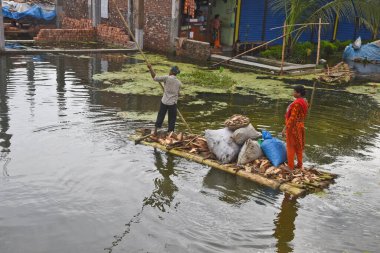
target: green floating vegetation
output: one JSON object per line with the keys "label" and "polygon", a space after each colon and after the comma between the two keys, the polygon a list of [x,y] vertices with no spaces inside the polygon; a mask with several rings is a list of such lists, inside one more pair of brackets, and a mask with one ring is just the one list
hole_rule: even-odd
{"label": "green floating vegetation", "polygon": [[[237,72],[227,69],[222,68],[215,70],[189,63],[178,62],[169,60],[166,56],[152,54],[146,54],[158,75],[167,75],[171,66],[176,65],[180,68],[181,73],[178,77],[183,84],[181,91],[181,95],[190,96],[194,96],[201,93],[206,93],[223,94],[228,93],[246,95],[257,93],[270,96],[275,99],[291,99],[291,87],[280,79],[276,79],[260,78],[269,76],[256,74],[251,72]],[[152,80],[145,63],[139,63],[135,64],[125,64],[122,70],[117,72],[106,72],[92,76],[94,80],[101,81],[110,86],[105,90],[113,92],[124,94],[161,95],[162,93],[160,86]],[[140,54],[133,57],[142,61]]]}
{"label": "green floating vegetation", "polygon": [[[293,77],[286,76],[282,77],[248,72],[240,72],[222,68],[218,69],[210,69],[190,63],[178,62],[161,55],[153,54],[146,54],[158,75],[168,75],[171,66],[176,65],[180,68],[181,73],[178,77],[183,84],[181,91],[181,96],[195,96],[202,93],[223,94],[229,93],[232,94],[249,95],[255,93],[264,95],[274,99],[292,100],[292,83],[301,83],[305,81],[312,81],[316,75],[291,76]],[[122,70],[117,72],[107,72],[94,75],[93,79],[102,82],[109,87],[104,90],[122,94],[131,94],[161,96],[163,92],[158,84],[153,81],[141,55],[136,55],[132,57],[142,62],[134,64],[124,64]],[[367,83],[369,84],[353,85],[347,87],[345,91],[355,94],[367,95],[373,98],[380,104],[380,83]],[[204,103],[199,101],[194,103]]]}
{"label": "green floating vegetation", "polygon": [[151,122],[155,121],[157,116],[157,112],[144,112],[126,111],[121,111],[123,112],[118,112],[117,115],[119,117],[126,120],[141,121],[151,121]]}
{"label": "green floating vegetation", "polygon": [[346,89],[348,92],[356,94],[360,94],[369,96],[376,100],[379,105],[380,103],[380,83],[367,83],[369,84],[365,84],[358,86],[348,86]]}

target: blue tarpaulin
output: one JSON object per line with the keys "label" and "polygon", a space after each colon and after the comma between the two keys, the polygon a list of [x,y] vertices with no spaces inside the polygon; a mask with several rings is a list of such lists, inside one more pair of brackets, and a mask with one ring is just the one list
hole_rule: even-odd
{"label": "blue tarpaulin", "polygon": [[54,10],[47,10],[42,7],[42,6],[38,5],[34,4],[36,5],[27,5],[26,9],[25,7],[18,11],[14,11],[14,9],[9,6],[6,5],[2,7],[4,17],[10,18],[11,19],[18,20],[24,18],[33,18],[41,20],[49,21],[53,20],[56,16],[56,11]]}
{"label": "blue tarpaulin", "polygon": [[358,49],[357,50],[353,48],[352,44],[346,47],[346,48],[343,54],[343,60],[360,61],[380,62],[380,43],[378,40],[377,42],[373,42],[365,45],[363,45]]}

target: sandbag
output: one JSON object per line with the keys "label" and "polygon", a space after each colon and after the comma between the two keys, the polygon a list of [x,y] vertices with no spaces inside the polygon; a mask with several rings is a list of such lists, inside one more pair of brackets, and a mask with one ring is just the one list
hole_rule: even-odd
{"label": "sandbag", "polygon": [[232,139],[233,132],[227,128],[216,130],[205,130],[205,138],[206,138],[209,150],[215,155],[220,162],[225,164],[235,162],[240,150],[240,146],[235,143]]}
{"label": "sandbag", "polygon": [[257,131],[256,130],[252,125],[253,124],[249,124],[247,127],[241,128],[237,130],[233,133],[232,138],[238,145],[242,145],[249,139],[255,140],[261,137],[261,133]]}
{"label": "sandbag", "polygon": [[269,159],[273,166],[277,167],[283,163],[287,160],[287,155],[285,143],[280,140],[276,138],[267,138],[269,139],[264,139],[263,143],[261,144],[261,148],[266,157]]}
{"label": "sandbag", "polygon": [[240,152],[238,158],[238,163],[239,165],[243,165],[251,162],[263,156],[263,153],[261,148],[258,142],[250,139],[248,139],[245,143]]}

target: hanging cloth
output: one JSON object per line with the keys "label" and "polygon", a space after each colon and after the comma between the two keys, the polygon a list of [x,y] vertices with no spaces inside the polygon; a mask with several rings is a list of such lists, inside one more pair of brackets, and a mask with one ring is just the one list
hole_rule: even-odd
{"label": "hanging cloth", "polygon": [[184,9],[184,14],[186,14],[192,17],[193,18],[195,17],[195,13],[196,5],[195,0],[185,0]]}

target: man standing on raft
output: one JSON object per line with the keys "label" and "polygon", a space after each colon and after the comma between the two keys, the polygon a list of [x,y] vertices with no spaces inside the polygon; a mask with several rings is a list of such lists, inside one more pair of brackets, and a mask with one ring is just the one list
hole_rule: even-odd
{"label": "man standing on raft", "polygon": [[305,144],[305,131],[304,124],[308,111],[308,104],[305,98],[306,92],[304,86],[295,86],[293,95],[296,99],[293,103],[288,106],[285,118],[285,127],[283,131],[283,135],[286,135],[287,157],[288,162],[288,166],[290,170],[294,170],[294,162],[295,154],[297,157],[297,168],[302,169],[303,165],[303,152]]}
{"label": "man standing on raft", "polygon": [[158,128],[161,128],[167,112],[168,112],[168,132],[174,132],[176,122],[177,112],[177,103],[179,95],[180,88],[182,84],[176,77],[180,72],[179,67],[175,66],[171,68],[168,76],[157,77],[150,64],[148,66],[152,77],[154,81],[158,82],[162,82],[164,86],[164,92],[163,96],[161,100],[160,108],[158,113],[153,134],[157,135]]}

